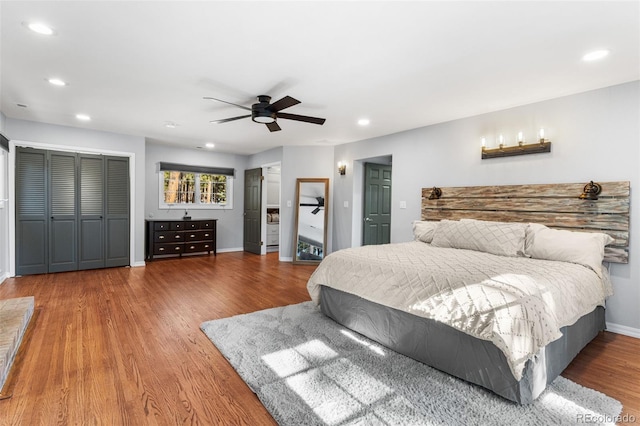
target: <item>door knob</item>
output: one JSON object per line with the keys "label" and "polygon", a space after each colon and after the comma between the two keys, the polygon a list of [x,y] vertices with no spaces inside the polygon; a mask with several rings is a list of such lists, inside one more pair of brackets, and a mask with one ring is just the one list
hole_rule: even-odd
{"label": "door knob", "polygon": [[365,222],[369,222],[373,220],[368,217],[367,217],[365,218],[364,219]]}

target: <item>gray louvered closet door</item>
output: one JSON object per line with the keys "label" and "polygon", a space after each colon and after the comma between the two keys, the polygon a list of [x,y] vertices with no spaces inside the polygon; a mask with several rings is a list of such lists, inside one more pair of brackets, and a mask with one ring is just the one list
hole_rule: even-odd
{"label": "gray louvered closet door", "polygon": [[99,156],[80,155],[80,200],[79,245],[79,270],[103,268],[105,264],[104,243],[104,185],[104,158]]}
{"label": "gray louvered closet door", "polygon": [[77,241],[78,237],[77,228],[77,211],[76,207],[77,199],[77,170],[76,163],[77,155],[72,153],[49,152],[49,192],[48,196],[50,205],[49,250],[49,272],[58,272],[78,270]]}
{"label": "gray louvered closet door", "polygon": [[15,170],[16,194],[16,271],[17,275],[35,274],[48,272],[48,216],[46,158],[48,152],[34,149],[17,149],[16,154]]}
{"label": "gray louvered closet door", "polygon": [[29,148],[18,148],[16,154],[16,273],[20,275],[129,265],[129,187],[128,158],[37,150]]}
{"label": "gray louvered closet door", "polygon": [[125,266],[130,264],[130,212],[130,208],[129,204],[130,196],[129,190],[130,186],[129,181],[129,159],[117,157],[106,157],[106,201],[105,205],[106,211],[106,267]]}

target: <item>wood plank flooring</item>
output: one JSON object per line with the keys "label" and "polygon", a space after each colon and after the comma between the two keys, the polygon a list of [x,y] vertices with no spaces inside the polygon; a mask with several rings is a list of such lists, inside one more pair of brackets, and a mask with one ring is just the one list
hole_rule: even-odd
{"label": "wood plank flooring", "polygon": [[[274,425],[274,421],[255,396],[198,327],[204,321],[309,300],[305,283],[315,267],[278,262],[276,253],[260,256],[241,253],[222,253],[217,255],[153,261],[143,268],[122,268],[9,278],[0,287],[0,299],[34,295],[37,313],[32,330],[20,353],[19,368],[11,378],[13,397],[0,401],[0,425],[171,425],[175,424],[208,425]],[[640,423],[640,340],[602,332],[578,357],[564,373],[566,377],[591,388],[598,389],[622,401],[626,412],[635,415]]]}

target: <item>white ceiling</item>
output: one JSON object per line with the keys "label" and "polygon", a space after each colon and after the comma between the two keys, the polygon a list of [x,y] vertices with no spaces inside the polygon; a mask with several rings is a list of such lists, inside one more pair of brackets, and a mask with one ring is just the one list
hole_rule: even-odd
{"label": "white ceiling", "polygon": [[[350,142],[639,79],[640,75],[640,3],[636,1],[440,2],[277,2],[151,1],[129,2],[93,1],[4,1],[0,3],[1,26],[1,111],[8,117],[143,136],[153,141],[194,148],[213,141],[218,151],[249,154],[284,145],[331,145]],[[283,131],[270,133],[265,126],[246,119],[214,125],[208,121],[245,114],[246,110],[204,99],[206,95],[249,106],[259,94],[271,95],[274,101],[287,94],[303,102],[284,112],[327,118],[323,126],[279,119]],[[23,22],[42,21],[56,29],[52,37],[30,32]],[[581,55],[604,47],[612,52],[603,62],[584,63]],[[68,82],[66,87],[55,87],[45,80],[56,76]],[[80,122],[74,117],[78,112],[92,116],[91,122]],[[357,126],[356,121],[365,116],[372,121],[368,127]],[[165,127],[166,121],[178,124],[174,129]]]}

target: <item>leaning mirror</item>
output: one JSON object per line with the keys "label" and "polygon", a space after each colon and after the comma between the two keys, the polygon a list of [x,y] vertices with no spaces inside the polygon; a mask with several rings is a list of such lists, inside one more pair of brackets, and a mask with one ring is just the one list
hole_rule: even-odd
{"label": "leaning mirror", "polygon": [[323,259],[327,240],[327,224],[328,192],[329,178],[298,178],[296,184],[296,208],[293,247],[294,251],[293,264],[317,264]]}

